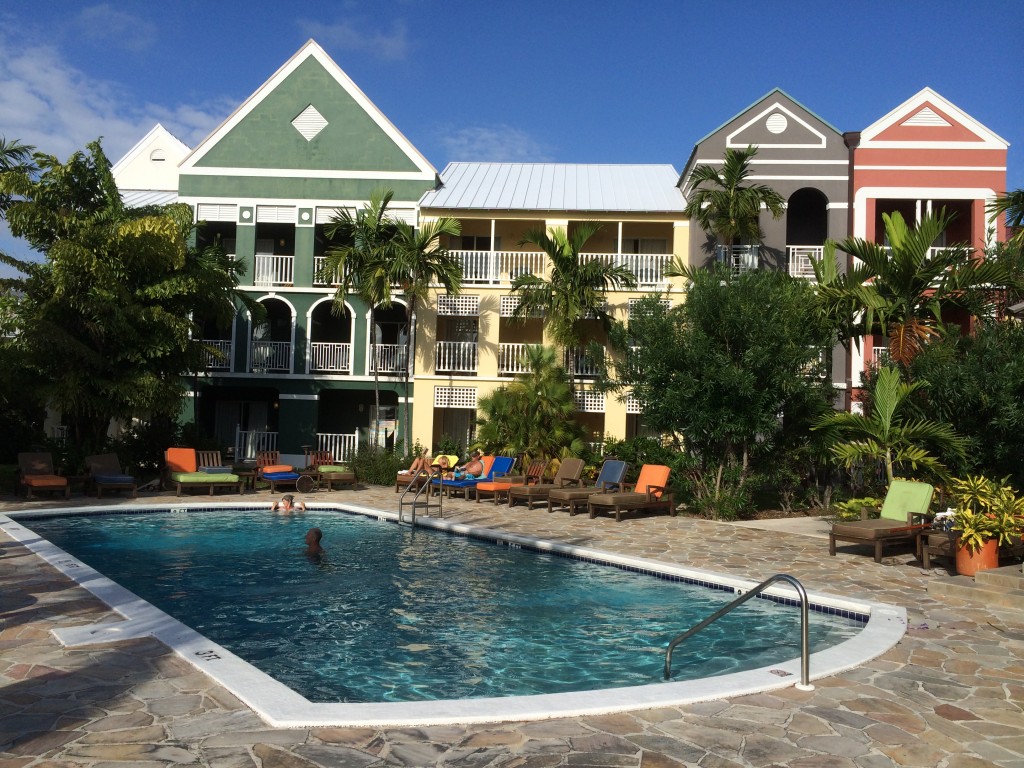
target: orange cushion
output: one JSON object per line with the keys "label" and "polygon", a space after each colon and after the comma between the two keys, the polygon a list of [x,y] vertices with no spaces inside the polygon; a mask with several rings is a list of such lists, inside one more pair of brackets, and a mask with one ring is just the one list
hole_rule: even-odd
{"label": "orange cushion", "polygon": [[260,468],[263,474],[271,473],[288,472],[293,472],[294,468],[290,465],[271,465]]}
{"label": "orange cushion", "polygon": [[[635,487],[636,492],[643,493],[647,493],[650,485],[664,487],[667,483],[670,473],[670,468],[663,465],[643,465]],[[663,492],[659,490],[653,492],[654,497],[660,499]]]}
{"label": "orange cushion", "polygon": [[169,448],[165,453],[165,458],[169,471],[174,472],[184,472],[189,473],[197,471],[197,461],[195,449],[189,448]]}
{"label": "orange cushion", "polygon": [[26,485],[36,487],[67,486],[67,479],[63,477],[54,475],[37,475],[24,475],[22,482]]}
{"label": "orange cushion", "polygon": [[514,485],[510,482],[494,482],[486,481],[477,483],[475,487],[478,490],[491,491],[508,490]]}
{"label": "orange cushion", "polygon": [[481,461],[483,468],[479,475],[485,476],[490,473],[491,468],[496,457],[488,455],[482,457]]}

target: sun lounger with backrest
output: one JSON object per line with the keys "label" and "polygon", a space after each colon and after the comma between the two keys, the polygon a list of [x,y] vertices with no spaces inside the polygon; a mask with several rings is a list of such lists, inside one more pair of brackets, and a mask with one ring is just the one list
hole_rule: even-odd
{"label": "sun lounger with backrest", "polygon": [[[407,486],[411,485],[415,488],[429,481],[433,473],[438,471],[439,467],[437,463],[441,456],[434,457],[431,469],[431,475],[421,474],[417,475],[404,470],[397,473],[396,478],[396,493],[400,491]],[[459,462],[459,457],[454,455],[443,455],[448,461],[449,471],[455,467]]]}
{"label": "sun lounger with backrest", "polygon": [[104,490],[129,490],[132,498],[137,498],[137,479],[123,472],[117,455],[112,453],[85,457],[85,464],[96,491],[97,498],[102,498]]}
{"label": "sun lounger with backrest", "polygon": [[34,499],[34,492],[41,491],[58,491],[64,493],[65,498],[70,498],[70,486],[67,478],[59,475],[54,471],[52,454],[43,452],[18,453],[19,483],[25,490],[28,499]]}
{"label": "sun lounger with backrest", "polygon": [[280,461],[280,451],[256,451],[257,467],[257,477],[268,482],[270,492],[276,492],[278,485],[290,486],[297,489],[298,483],[301,476],[292,465],[284,464]]}
{"label": "sun lounger with backrest", "polygon": [[237,475],[230,472],[230,467],[223,466],[218,451],[205,451],[199,452],[191,448],[176,447],[165,450],[166,480],[176,485],[176,495],[181,496],[182,488],[208,488],[211,497],[216,487],[237,488],[240,495],[243,491],[244,482]]}
{"label": "sun lounger with backrest", "polygon": [[520,485],[510,488],[508,494],[508,505],[512,506],[521,499],[526,501],[529,509],[533,509],[534,503],[545,503],[550,492],[555,489],[562,489],[580,486],[580,479],[585,463],[582,459],[574,458],[562,459],[553,478],[541,481],[533,485]]}
{"label": "sun lounger with backrest", "polygon": [[567,509],[572,516],[583,509],[578,508],[586,508],[588,497],[598,491],[608,491],[620,489],[626,473],[627,465],[625,461],[608,459],[604,462],[593,486],[580,486],[569,488],[554,489],[549,492],[547,501],[548,511],[552,512],[556,508]]}
{"label": "sun lounger with backrest", "polygon": [[834,556],[836,552],[836,541],[874,545],[874,562],[881,562],[885,546],[898,543],[915,542],[918,532],[928,526],[924,519],[928,514],[934,488],[926,483],[903,480],[894,480],[888,490],[878,519],[868,519],[846,522],[838,522],[833,525],[829,537],[829,554]]}
{"label": "sun lounger with backrest", "polygon": [[481,458],[484,470],[481,476],[473,477],[466,477],[452,480],[444,479],[440,480],[435,479],[431,482],[437,485],[450,499],[456,493],[468,494],[468,489],[474,486],[479,482],[493,480],[496,475],[502,475],[510,473],[516,460],[512,457],[494,456],[485,456]]}
{"label": "sun lounger with backrest", "polygon": [[589,517],[593,519],[598,512],[613,513],[616,521],[620,521],[623,512],[633,510],[666,510],[674,517],[676,513],[674,497],[667,485],[670,474],[670,468],[664,465],[643,465],[636,483],[623,483],[621,490],[609,492],[598,492],[587,498]]}
{"label": "sun lounger with backrest", "polygon": [[506,495],[513,486],[538,484],[548,464],[545,460],[537,460],[530,463],[525,475],[495,475],[492,481],[481,481],[467,491],[467,495],[472,492],[478,504],[482,494],[490,494],[495,504]]}
{"label": "sun lounger with backrest", "polygon": [[333,490],[334,483],[340,486],[348,485],[354,488],[357,481],[356,474],[347,467],[335,462],[332,451],[317,451],[310,454],[310,465],[307,471],[313,472],[319,481],[326,484],[326,490]]}

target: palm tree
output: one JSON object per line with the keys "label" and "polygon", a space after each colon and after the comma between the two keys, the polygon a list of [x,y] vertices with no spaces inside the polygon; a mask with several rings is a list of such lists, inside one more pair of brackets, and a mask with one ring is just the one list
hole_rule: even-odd
{"label": "palm tree", "polygon": [[379,384],[379,362],[377,358],[375,326],[375,311],[378,306],[388,307],[392,305],[393,280],[390,265],[395,259],[399,234],[398,224],[387,215],[387,208],[395,193],[389,190],[376,190],[371,193],[368,204],[354,213],[348,209],[341,209],[325,227],[325,235],[336,243],[327,249],[322,273],[319,277],[329,283],[337,278],[339,284],[335,294],[332,310],[337,316],[344,316],[346,312],[345,299],[349,293],[353,293],[365,301],[370,308],[370,344],[374,378],[375,401],[374,436],[379,432],[380,393]]}
{"label": "palm tree", "polygon": [[519,245],[534,244],[546,253],[551,265],[550,278],[546,279],[532,274],[519,275],[512,281],[511,292],[520,299],[513,316],[522,319],[544,315],[552,340],[566,350],[581,346],[582,337],[579,321],[589,318],[597,318],[607,330],[612,323],[605,307],[605,294],[611,290],[628,290],[637,286],[635,275],[624,265],[617,265],[598,258],[581,258],[582,247],[601,227],[596,221],[577,224],[570,237],[562,227],[552,227],[548,231],[530,230],[523,235]]}
{"label": "palm tree", "polygon": [[768,185],[747,182],[752,173],[751,160],[757,153],[756,147],[748,146],[745,150],[727,149],[721,169],[711,165],[697,165],[690,175],[691,191],[684,212],[729,251],[737,243],[761,244],[764,234],[760,224],[761,207],[766,208],[775,219],[781,218],[785,209],[785,199]]}
{"label": "palm tree", "polygon": [[[444,217],[423,224],[418,230],[405,222],[399,222],[393,258],[389,266],[392,284],[399,285],[406,300],[407,345],[406,360],[415,360],[416,344],[416,330],[413,323],[417,308],[428,299],[431,286],[439,284],[451,295],[458,295],[461,289],[462,273],[460,261],[440,245],[442,236],[458,236],[461,231],[461,223],[454,218]],[[405,368],[406,409],[405,414],[405,443],[407,450],[411,447],[411,427],[408,402],[409,382],[409,364]]]}
{"label": "palm tree", "polygon": [[1006,215],[1007,225],[1016,229],[1015,233],[1007,242],[1018,248],[1024,248],[1024,189],[1017,189],[997,198],[986,207],[993,221],[1000,215]]}
{"label": "palm tree", "polygon": [[[8,141],[5,136],[0,136],[0,173],[11,171],[22,174],[29,174],[33,169],[32,154],[36,147],[23,144],[16,139]],[[0,215],[8,208],[13,198],[9,193],[0,194]]]}
{"label": "palm tree", "polygon": [[963,458],[968,442],[956,433],[949,424],[922,419],[906,419],[899,413],[915,391],[924,386],[925,382],[903,382],[899,369],[887,365],[879,370],[871,401],[870,415],[832,411],[820,417],[814,428],[825,430],[831,451],[836,458],[850,468],[866,460],[884,463],[888,483],[894,480],[896,465],[909,465],[914,469],[921,467],[945,478],[947,470],[925,446],[933,446],[939,453],[948,452]]}
{"label": "palm tree", "polygon": [[877,333],[888,337],[891,360],[907,366],[930,339],[940,336],[944,328],[941,317],[943,305],[961,306],[977,317],[985,318],[993,312],[993,290],[1019,286],[1020,280],[1007,262],[976,259],[966,244],[941,249],[932,247],[954,218],[943,209],[936,215],[925,215],[914,230],[909,227],[900,213],[883,214],[887,246],[860,238],[848,238],[834,246],[856,258],[854,266],[842,277],[827,264],[828,256],[815,266],[824,281],[818,284],[824,310],[836,317],[852,317],[862,312],[862,319],[846,323],[850,331],[865,336]]}

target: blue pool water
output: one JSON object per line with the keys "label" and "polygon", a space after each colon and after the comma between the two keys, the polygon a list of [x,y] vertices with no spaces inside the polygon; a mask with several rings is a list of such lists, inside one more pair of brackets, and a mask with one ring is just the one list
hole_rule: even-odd
{"label": "blue pool water", "polygon": [[[667,642],[733,598],[734,594],[577,560],[330,511],[281,516],[262,510],[218,510],[51,518],[21,521],[37,533],[314,702],[406,701],[538,694],[642,685],[660,681]],[[752,600],[680,647],[674,657],[674,680],[693,679],[760,667],[799,656],[799,611],[768,600]],[[811,612],[811,651],[851,638],[864,627],[861,621]],[[313,525],[323,530],[325,555],[313,559],[305,554],[304,533]]]}

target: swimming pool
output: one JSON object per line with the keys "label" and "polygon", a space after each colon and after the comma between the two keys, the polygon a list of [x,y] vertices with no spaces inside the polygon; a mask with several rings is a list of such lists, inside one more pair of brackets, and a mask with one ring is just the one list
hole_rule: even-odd
{"label": "swimming pool", "polygon": [[[26,523],[58,541],[60,528],[74,545],[74,559],[55,551],[46,558],[75,572],[91,561],[117,582],[133,572],[142,578],[133,590],[203,634],[196,636],[165,616],[134,619],[135,628],[106,625],[70,634],[69,642],[110,640],[109,634],[162,633],[188,647],[175,649],[209,672],[211,666],[221,673],[240,656],[299,693],[303,724],[321,722],[331,708],[359,706],[308,702],[376,702],[362,706],[361,717],[385,707],[389,721],[416,699],[447,699],[421,708],[416,720],[453,708],[451,698],[483,697],[479,708],[464,700],[457,721],[521,718],[538,705],[552,717],[551,704],[595,707],[595,695],[563,692],[600,688],[603,711],[637,706],[636,694],[653,706],[683,683],[658,683],[666,641],[732,598],[733,584],[710,581],[705,573],[668,569],[671,581],[589,563],[601,553],[479,531],[428,519],[421,522],[458,533],[488,536],[483,541],[380,523],[392,516],[374,511],[375,521],[325,510],[291,518],[269,516],[265,510],[181,513],[164,515],[117,515],[110,522],[84,518]],[[676,660],[676,678],[699,675],[698,685],[722,688],[755,671],[736,672],[735,652],[724,650],[719,640],[743,638],[739,655],[778,679],[791,676],[798,622],[794,619],[773,630],[760,619],[787,612],[774,602],[754,600],[758,631],[751,631],[751,612],[744,608],[726,619],[718,640],[702,633]],[[847,624],[830,637],[820,634],[817,644],[834,646],[815,654],[815,661],[848,643],[858,626],[812,617],[812,635],[828,624]],[[316,563],[302,554],[302,535],[311,524],[324,528],[327,556]],[[683,616],[678,607],[681,591],[697,589],[680,581],[715,583],[731,592],[701,590],[696,613]],[[249,667],[242,682],[264,699],[269,682]],[[243,695],[242,699],[277,724],[294,713],[267,713]],[[123,594],[119,605],[106,600],[126,615],[139,609]],[[834,610],[872,615],[872,606],[853,605]],[[609,618],[617,613],[626,631],[615,638]],[[120,570],[93,560],[97,552],[103,552]],[[635,570],[648,570],[649,562],[620,562]],[[643,581],[647,594],[635,603],[632,595]],[[695,649],[706,651],[697,663],[685,664]],[[546,550],[568,557],[523,552],[523,548]],[[389,575],[382,576],[383,563],[396,565]],[[783,652],[772,659],[765,654],[781,645]],[[493,712],[496,700],[509,715]],[[310,708],[321,710],[310,720]]]}

